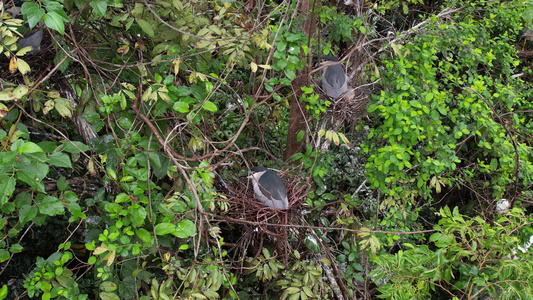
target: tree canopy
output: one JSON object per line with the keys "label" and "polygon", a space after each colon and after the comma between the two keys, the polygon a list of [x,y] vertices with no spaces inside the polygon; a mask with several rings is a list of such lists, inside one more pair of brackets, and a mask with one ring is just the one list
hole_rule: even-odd
{"label": "tree canopy", "polygon": [[[459,1],[377,0],[373,1],[259,0],[239,1],[3,0],[0,9],[0,299],[175,299],[525,299],[533,295],[532,222],[533,149],[532,58],[533,7],[529,1]],[[253,166],[266,166],[278,172],[287,187],[289,210],[272,210],[254,199],[251,181],[241,177]],[[338,100],[329,99],[319,85],[326,54],[338,57],[348,77],[348,91]],[[43,35],[38,47],[22,47],[35,32]]]}

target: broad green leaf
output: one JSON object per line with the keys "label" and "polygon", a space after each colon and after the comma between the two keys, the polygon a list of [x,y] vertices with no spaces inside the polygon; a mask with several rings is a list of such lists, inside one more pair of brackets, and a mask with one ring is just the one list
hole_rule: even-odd
{"label": "broad green leaf", "polygon": [[138,228],[140,229],[136,229],[135,232],[140,239],[144,242],[151,245],[153,241],[153,238],[150,232],[143,228]]}
{"label": "broad green leaf", "polygon": [[315,236],[311,235],[307,235],[304,240],[305,245],[311,250],[315,253],[321,253],[321,247],[317,240],[316,240]]}
{"label": "broad green leaf", "polygon": [[0,206],[5,204],[13,194],[14,190],[15,190],[16,182],[15,178],[12,176],[7,176],[2,174],[1,176],[0,174]]}
{"label": "broad green leaf", "polygon": [[64,204],[55,197],[49,196],[45,196],[42,200],[38,202],[40,212],[47,215],[52,216],[60,214],[64,214]]}
{"label": "broad green leaf", "polygon": [[105,292],[110,292],[115,291],[118,287],[115,283],[110,281],[105,281],[107,282],[102,282],[100,285],[100,290],[101,290]]}
{"label": "broad green leaf", "polygon": [[10,258],[10,254],[7,250],[3,249],[0,249],[0,263],[4,262],[5,261]]}
{"label": "broad green leaf", "polygon": [[45,14],[45,10],[43,8],[42,9],[38,3],[30,1],[26,1],[22,4],[21,9],[22,13],[27,21],[28,24],[30,28],[32,28],[36,26],[39,21],[43,18]]}
{"label": "broad green leaf", "polygon": [[304,130],[300,130],[297,135],[297,140],[298,142],[302,141],[305,135],[305,131]]}
{"label": "broad green leaf", "polygon": [[0,300],[5,299],[7,297],[8,293],[8,289],[7,285],[3,285],[1,289],[0,287]]}
{"label": "broad green leaf", "polygon": [[64,141],[63,145],[61,150],[66,152],[73,153],[79,153],[81,149],[82,152],[88,151],[92,148],[88,146],[82,143],[83,142],[75,141],[70,142],[68,141]]}
{"label": "broad green leaf", "polygon": [[60,2],[56,1],[45,1],[46,9],[47,12],[48,10],[48,13],[53,12],[58,15],[61,19],[62,21],[66,22],[70,22],[70,20],[67,15],[63,9],[63,5]]}
{"label": "broad green leaf", "polygon": [[127,202],[131,201],[131,197],[128,194],[124,193],[119,193],[115,198],[115,203],[120,203]]}
{"label": "broad green leaf", "polygon": [[72,166],[70,158],[67,154],[59,152],[53,152],[48,158],[48,162],[51,164],[59,167],[72,168]]}
{"label": "broad green leaf", "polygon": [[96,1],[90,1],[90,5],[93,9],[100,17],[104,17],[105,14],[107,9],[107,1],[105,0],[100,0]]}
{"label": "broad green leaf", "polygon": [[45,16],[44,21],[47,27],[57,31],[62,35],[64,35],[65,26],[64,23],[63,17],[56,12],[48,12]]}
{"label": "broad green leaf", "polygon": [[34,218],[35,218],[38,212],[38,208],[34,206],[27,204],[29,205],[24,205],[20,208],[19,213],[19,221],[21,225],[23,225]]}
{"label": "broad green leaf", "polygon": [[175,234],[176,230],[176,226],[174,224],[170,223],[166,222],[168,223],[160,223],[155,226],[155,231],[157,235]]}
{"label": "broad green leaf", "polygon": [[129,206],[128,210],[132,216],[133,217],[129,219],[132,221],[132,225],[135,227],[139,227],[143,225],[145,220],[147,216],[146,209],[142,206],[136,205],[138,206]]}
{"label": "broad green leaf", "polygon": [[114,293],[106,292],[100,292],[99,295],[100,299],[103,300],[120,300],[120,297]]}
{"label": "broad green leaf", "polygon": [[181,113],[185,113],[189,112],[189,104],[183,101],[179,101],[174,103],[173,108],[174,110],[179,112]]}
{"label": "broad green leaf", "polygon": [[23,247],[19,244],[18,243],[16,244],[12,244],[10,247],[10,252],[13,253],[20,253],[22,251]]}
{"label": "broad green leaf", "polygon": [[136,18],[135,20],[137,23],[146,34],[150,37],[154,37],[155,35],[152,25],[145,20],[144,19]]}
{"label": "broad green leaf", "polygon": [[204,105],[203,106],[204,109],[207,110],[211,112],[215,112],[217,111],[217,107],[213,102],[209,101],[205,101]]}
{"label": "broad green leaf", "polygon": [[40,153],[44,152],[42,148],[36,144],[32,142],[25,142],[23,146],[22,147],[18,149],[19,153]]}
{"label": "broad green leaf", "polygon": [[173,234],[180,238],[187,238],[192,236],[196,234],[196,228],[195,224],[191,221],[187,219],[186,219],[179,222],[176,228],[176,230]]}

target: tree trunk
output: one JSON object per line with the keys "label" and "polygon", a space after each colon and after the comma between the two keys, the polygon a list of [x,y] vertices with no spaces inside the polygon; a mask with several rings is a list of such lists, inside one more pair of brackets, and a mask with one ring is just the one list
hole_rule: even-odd
{"label": "tree trunk", "polygon": [[[302,92],[301,87],[307,85],[309,81],[309,74],[312,67],[312,56],[313,52],[311,49],[308,59],[308,67],[296,73],[296,78],[292,83],[293,96],[290,105],[290,116],[287,140],[287,146],[284,155],[284,160],[287,161],[296,153],[302,149],[305,139],[301,139],[301,141],[297,141],[297,136],[299,132],[303,130],[306,134],[308,130],[307,121],[307,112],[304,105],[299,102]],[[299,12],[299,16],[302,21],[304,32],[308,37],[308,42],[315,35],[316,29],[316,14],[311,12],[315,5],[316,5],[315,0],[300,0],[298,4]],[[301,58],[305,55],[302,51]],[[311,46],[309,42],[307,46]]]}

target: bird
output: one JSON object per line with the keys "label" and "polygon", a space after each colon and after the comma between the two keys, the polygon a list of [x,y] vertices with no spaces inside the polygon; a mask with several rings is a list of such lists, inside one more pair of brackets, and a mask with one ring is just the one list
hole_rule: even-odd
{"label": "bird", "polygon": [[288,209],[288,199],[285,185],[281,179],[271,170],[262,166],[257,166],[250,169],[247,177],[252,179],[254,193],[257,200],[271,208],[278,209]]}
{"label": "bird", "polygon": [[[347,90],[347,78],[342,65],[340,64],[330,66],[326,66],[323,70],[322,83],[322,87],[325,91],[327,95],[335,100],[344,94]],[[339,62],[339,60],[336,56],[324,56],[324,60],[326,64],[333,62]]]}

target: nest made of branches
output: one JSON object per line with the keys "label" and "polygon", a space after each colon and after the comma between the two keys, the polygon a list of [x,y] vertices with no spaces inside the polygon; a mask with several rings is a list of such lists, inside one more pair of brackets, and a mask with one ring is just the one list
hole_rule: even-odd
{"label": "nest made of branches", "polygon": [[286,186],[289,203],[289,208],[286,210],[273,209],[256,200],[253,191],[253,185],[250,179],[242,179],[235,183],[232,193],[226,197],[232,208],[228,213],[231,218],[266,224],[271,220],[277,216],[286,215],[297,210],[302,205],[310,187],[308,183],[303,183],[299,177],[290,174],[286,171],[279,175],[284,182]]}
{"label": "nest made of branches", "polygon": [[250,245],[259,245],[254,256],[257,257],[265,244],[265,236],[276,251],[279,256],[287,260],[289,252],[292,248],[288,243],[288,229],[293,222],[299,224],[299,217],[300,208],[304,202],[311,185],[307,182],[302,182],[300,176],[289,175],[287,170],[279,175],[284,182],[286,186],[289,203],[289,208],[285,210],[273,209],[256,200],[253,190],[253,183],[248,179],[243,179],[234,183],[231,194],[227,195],[226,201],[229,202],[231,209],[226,213],[229,218],[225,220],[232,227],[241,224],[243,232],[233,248],[240,249],[241,254],[236,256],[241,257],[245,257]]}

